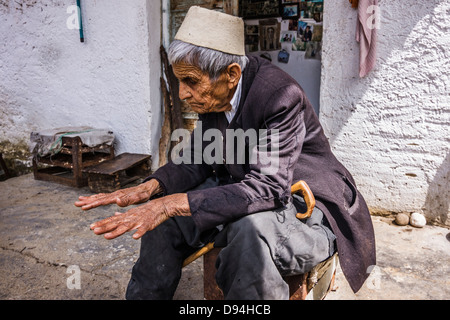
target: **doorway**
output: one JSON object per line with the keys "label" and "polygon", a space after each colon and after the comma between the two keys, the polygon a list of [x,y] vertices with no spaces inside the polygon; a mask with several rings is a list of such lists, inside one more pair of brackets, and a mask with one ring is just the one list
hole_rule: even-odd
{"label": "doorway", "polygon": [[[246,54],[262,56],[270,60],[274,64],[286,72],[302,86],[317,115],[319,115],[320,103],[321,57],[323,8],[323,0],[184,0],[163,0],[163,7],[165,26],[164,43],[166,47],[173,39],[189,8],[194,5],[216,10],[237,16],[243,17],[245,24]],[[196,118],[187,106],[183,106],[183,112],[184,118]]]}

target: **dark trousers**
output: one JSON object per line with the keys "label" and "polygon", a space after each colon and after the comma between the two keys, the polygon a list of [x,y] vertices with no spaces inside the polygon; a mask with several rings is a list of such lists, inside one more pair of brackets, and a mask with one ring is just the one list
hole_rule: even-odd
{"label": "dark trousers", "polygon": [[172,299],[181,276],[181,270],[184,259],[208,242],[216,240],[224,245],[218,256],[216,263],[217,270],[216,281],[223,291],[226,299],[289,299],[288,285],[283,280],[283,276],[305,273],[334,253],[335,247],[335,238],[322,212],[315,207],[311,218],[301,221],[295,217],[297,210],[304,212],[304,203],[300,197],[294,196],[293,201],[283,208],[249,215],[229,224],[220,232],[216,229],[199,233],[191,217],[177,217],[170,219],[151,231],[146,233],[141,239],[140,257],[133,268],[126,294],[126,299]]}

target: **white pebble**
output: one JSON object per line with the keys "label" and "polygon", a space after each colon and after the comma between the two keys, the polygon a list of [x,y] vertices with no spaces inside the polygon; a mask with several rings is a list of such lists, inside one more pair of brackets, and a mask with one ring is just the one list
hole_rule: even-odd
{"label": "white pebble", "polygon": [[425,217],[421,214],[417,212],[415,212],[411,214],[410,220],[410,224],[415,227],[421,228],[425,226],[426,225],[426,221]]}

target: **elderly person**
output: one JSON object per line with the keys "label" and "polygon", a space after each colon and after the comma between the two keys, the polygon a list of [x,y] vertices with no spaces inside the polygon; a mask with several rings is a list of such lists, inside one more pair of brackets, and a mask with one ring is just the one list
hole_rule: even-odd
{"label": "elderly person", "polygon": [[[302,88],[289,76],[266,60],[244,55],[244,25],[240,18],[192,6],[168,51],[169,59],[180,85],[179,94],[199,115],[199,121],[192,136],[204,137],[199,146],[192,142],[183,149],[181,161],[172,161],[160,168],[140,185],[112,193],[81,197],[75,204],[86,210],[102,205],[115,203],[120,206],[144,203],[125,212],[92,224],[90,229],[110,240],[130,230],[136,230],[132,238],[141,239],[140,257],[133,268],[126,295],[127,299],[171,299],[179,282],[183,260],[211,240],[222,247],[216,263],[216,279],[226,299],[289,299],[289,289],[282,277],[306,272],[338,250],[343,272],[355,293],[368,276],[368,269],[375,264],[374,234],[369,211],[350,174],[332,153],[319,121]],[[205,138],[205,134],[210,128],[223,133],[223,145],[227,145],[227,131],[232,130],[266,132],[266,138],[259,137],[257,147],[246,139],[240,148],[223,147],[223,153],[212,162],[200,157],[214,141]],[[291,184],[301,179],[307,182],[316,198],[316,206],[310,218],[301,221],[294,215],[305,206],[301,199],[290,195]],[[263,150],[275,150],[276,165],[268,171]],[[245,160],[237,159],[237,151],[241,151]]]}

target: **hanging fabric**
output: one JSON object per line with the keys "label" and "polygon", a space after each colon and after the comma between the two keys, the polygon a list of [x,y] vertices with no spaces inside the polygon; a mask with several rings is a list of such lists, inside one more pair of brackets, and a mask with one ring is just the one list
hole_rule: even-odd
{"label": "hanging fabric", "polygon": [[360,50],[360,66],[359,71],[360,77],[363,77],[369,73],[374,67],[376,60],[377,34],[379,20],[378,13],[378,0],[360,0],[358,6],[358,18],[356,30],[356,40],[359,44]]}

